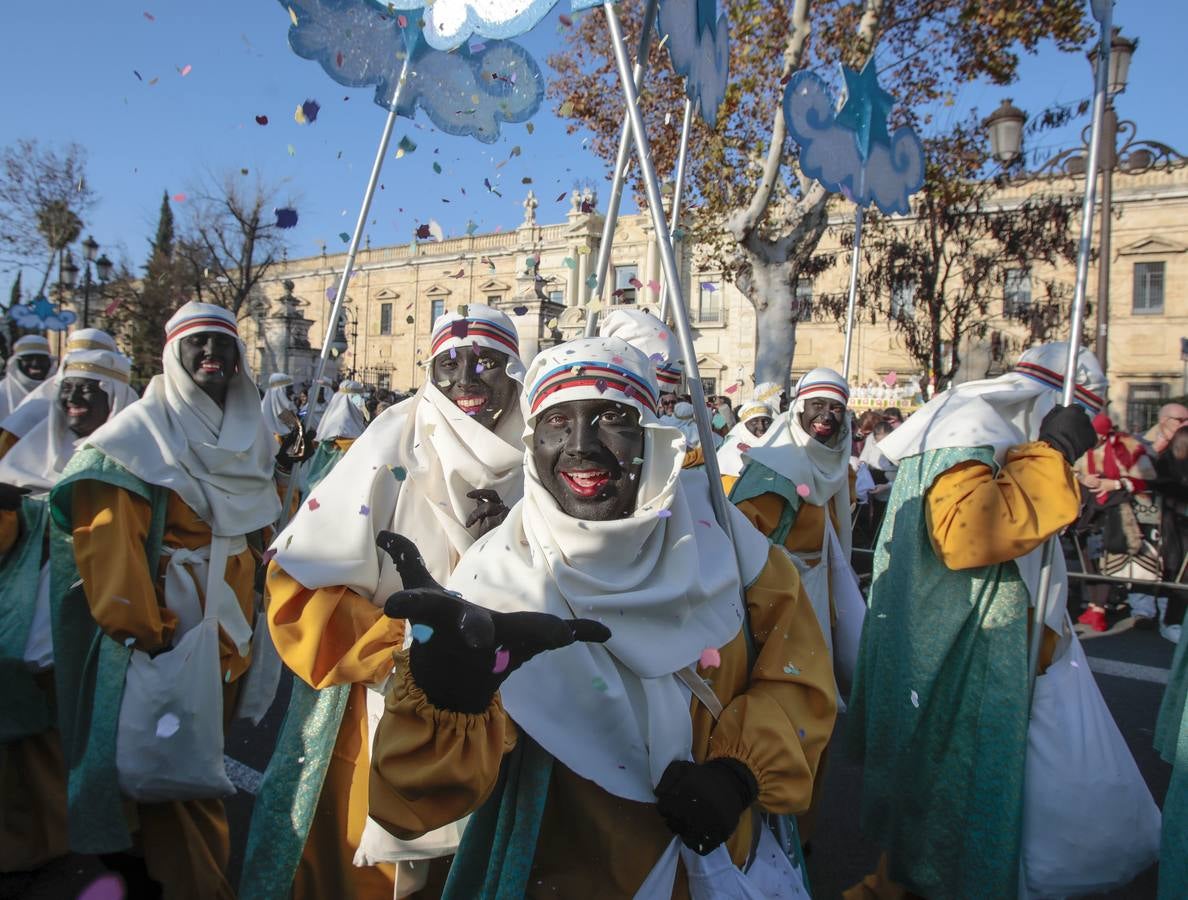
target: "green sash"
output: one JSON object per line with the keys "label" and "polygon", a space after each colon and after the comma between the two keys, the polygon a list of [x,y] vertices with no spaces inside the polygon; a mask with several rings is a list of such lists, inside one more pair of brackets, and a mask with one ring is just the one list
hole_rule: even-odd
{"label": "green sash", "polygon": [[517,900],[525,896],[551,778],[553,758],[521,730],[516,749],[505,757],[495,789],[485,804],[471,816],[454,859],[443,894],[443,900]]}
{"label": "green sash", "polygon": [[53,725],[50,699],[38,685],[23,658],[34,615],[44,544],[44,536],[49,519],[48,506],[44,499],[24,497],[19,511],[20,529],[18,540],[0,564],[0,681],[4,685],[0,697],[0,744],[47,731]]}
{"label": "green sash", "polygon": [[326,477],[346,452],[338,449],[333,441],[321,442],[314,454],[310,459],[306,467],[303,467],[299,487],[303,501],[317,484]]}
{"label": "green sash", "polygon": [[795,522],[803,501],[797,491],[797,487],[791,480],[756,462],[750,462],[744,469],[740,477],[734,483],[727,499],[736,506],[745,501],[767,494],[773,494],[781,497],[784,501],[780,519],[772,533],[767,536],[770,542],[777,546],[783,546],[791,529]]}
{"label": "green sash", "polygon": [[1155,747],[1165,761],[1173,766],[1172,777],[1164,803],[1159,879],[1159,900],[1179,898],[1188,882],[1188,718],[1185,714],[1188,691],[1188,637],[1179,641],[1173,660],[1170,679],[1160,709],[1155,735]]}
{"label": "green sash", "polygon": [[872,587],[848,717],[850,748],[864,764],[862,831],[888,852],[891,878],[930,898],[1012,898],[1017,894],[1028,715],[1027,638],[1029,594],[1013,562],[960,571],[948,570],[932,549],[925,516],[925,494],[940,475],[959,463],[977,461],[995,467],[989,448],[953,448],[927,452],[901,461],[875,552]]}
{"label": "green sash", "polygon": [[71,850],[83,853],[106,853],[124,850],[133,844],[125,818],[115,763],[118,720],[130,650],[102,633],[93,618],[76,568],[73,550],[72,489],[77,482],[89,480],[105,482],[139,496],[151,505],[152,517],[146,544],[146,561],[154,574],[163,539],[168,492],[148,485],[97,450],[88,447],[76,452],[50,495],[49,503],[54,527],[51,531],[51,603],[59,725],[68,773],[68,819]]}
{"label": "green sash", "polygon": [[254,803],[239,887],[239,900],[261,900],[288,897],[317,807],[332,753],[347,703],[351,686],[346,684],[315,690],[294,676],[289,704],[276,745]]}

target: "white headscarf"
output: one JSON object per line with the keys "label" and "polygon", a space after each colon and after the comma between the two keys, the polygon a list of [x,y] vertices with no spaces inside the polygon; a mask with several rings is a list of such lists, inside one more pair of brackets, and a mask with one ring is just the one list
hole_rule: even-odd
{"label": "white headscarf", "polygon": [[26,335],[17,339],[13,346],[13,353],[9,359],[4,378],[0,382],[0,420],[6,419],[32,391],[51,379],[55,372],[54,362],[51,356],[51,364],[46,379],[39,382],[22,373],[16,361],[22,357],[37,355],[51,355],[49,341],[42,335]]}
{"label": "white headscarf", "polygon": [[[70,431],[61,402],[50,403],[48,414],[25,435],[0,461],[0,482],[47,492],[57,481],[79,443],[83,440]],[[78,350],[69,355],[62,370],[52,381],[55,391],[64,379],[73,377],[97,380],[109,401],[109,419],[139,398],[129,385],[130,361],[120,353],[103,350]]]}
{"label": "white headscarf", "polygon": [[[721,475],[738,477],[746,465],[742,455],[754,448],[767,446],[778,437],[777,423],[777,414],[767,402],[752,401],[741,407],[738,422],[725,437],[717,453],[717,457]],[[746,427],[745,423],[751,419],[760,416],[765,416],[773,420],[768,429],[762,437],[756,437]]]}
{"label": "white headscarf", "polygon": [[778,406],[780,396],[784,390],[783,386],[775,382],[760,382],[755,387],[753,400],[757,402],[767,403],[774,407]]}
{"label": "white headscarf", "polygon": [[651,360],[655,369],[658,388],[661,393],[675,393],[679,387],[684,367],[678,339],[662,320],[641,310],[620,308],[613,310],[599,322],[599,334],[604,337],[616,337],[635,347]]}
{"label": "white headscarf", "polygon": [[292,399],[288,396],[287,389],[293,385],[293,380],[288,374],[274,373],[269,380],[269,386],[261,402],[261,411],[267,429],[276,436],[287,436],[292,429],[292,425],[286,425],[281,418],[282,412],[289,412],[296,420],[296,409]]}
{"label": "white headscarf", "polygon": [[774,431],[775,435],[761,447],[754,447],[744,455],[746,459],[757,462],[788,479],[799,488],[804,485],[808,492],[802,496],[810,504],[823,507],[832,504],[846,560],[850,556],[852,531],[849,507],[849,482],[851,446],[848,416],[843,415],[839,431],[834,435],[831,446],[817,440],[802,427],[800,417],[808,400],[818,396],[848,404],[849,393],[848,384],[840,374],[828,368],[817,368],[805,374],[796,385],[794,401],[787,415],[781,417],[769,432]]}
{"label": "white headscarf", "polygon": [[[1044,416],[1059,403],[1068,351],[1068,342],[1054,342],[1030,349],[1022,355],[1014,370],[996,378],[965,383],[938,395],[879,443],[879,450],[894,462],[930,450],[952,447],[991,447],[1000,466],[1009,448],[1036,438]],[[1106,379],[1092,351],[1082,348],[1078,358],[1076,400],[1093,415],[1103,409]]]}
{"label": "white headscarf", "polygon": [[354,439],[359,437],[367,427],[367,418],[363,385],[356,381],[347,380],[342,382],[329,403],[321,419],[317,429],[318,441],[330,441],[336,439]]}
{"label": "white headscarf", "polygon": [[[539,480],[531,450],[524,449],[525,495],[502,525],[476,543],[463,559],[448,583],[471,601],[497,611],[543,611],[566,618],[583,617],[603,621],[613,633],[607,644],[578,644],[535,657],[510,677],[501,690],[502,703],[519,726],[574,772],[620,797],[654,803],[654,788],[670,761],[689,758],[692,737],[688,692],[673,674],[697,662],[702,649],[724,647],[738,632],[743,622],[739,577],[729,540],[713,520],[706,497],[693,497],[681,476],[685,438],[656,420],[657,386],[650,361],[639,351],[615,337],[576,340],[541,352],[529,370],[523,407],[526,423],[523,442],[529,447],[535,417],[557,403],[586,399],[610,400],[637,408],[646,432],[637,508],[631,517],[608,521],[584,521],[567,516]],[[764,566],[769,546],[737,513],[734,527],[744,549],[744,577],[748,584]]]}
{"label": "white headscarf", "polygon": [[[475,531],[462,525],[477,504],[465,494],[476,489],[494,489],[509,508],[522,497],[523,423],[518,402],[498,418],[495,430],[490,431],[447,399],[430,380],[412,397],[381,413],[350,449],[344,459],[314,488],[310,499],[275,542],[277,564],[307,589],[343,585],[382,606],[389,595],[402,587],[392,560],[375,546],[376,535],[384,529],[399,533],[416,542],[433,577],[443,583],[475,538]],[[473,303],[465,317],[450,312],[437,320],[443,339],[436,343],[435,357],[474,343],[508,354],[507,375],[522,384],[524,369],[517,352],[507,344],[506,334],[516,334],[509,318],[496,310]],[[334,541],[326,541],[327,528],[333,528]]]}

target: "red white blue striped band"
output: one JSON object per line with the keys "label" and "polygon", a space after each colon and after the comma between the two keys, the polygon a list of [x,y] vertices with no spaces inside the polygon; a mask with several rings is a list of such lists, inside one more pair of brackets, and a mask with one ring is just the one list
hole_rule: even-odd
{"label": "red white blue striped band", "polygon": [[640,403],[654,414],[657,408],[657,399],[648,381],[628,369],[602,361],[589,361],[573,360],[554,368],[538,380],[532,387],[529,399],[530,413],[534,416],[548,398],[563,390],[577,388],[592,388],[601,394],[616,393]]}
{"label": "red white blue striped band", "polygon": [[838,398],[844,403],[848,402],[849,396],[848,387],[830,381],[817,381],[809,383],[801,384],[797,392],[797,398],[803,398],[809,396],[830,396]]}
{"label": "red white blue striped band", "polygon": [[220,332],[238,338],[238,331],[235,324],[224,318],[211,316],[201,316],[187,319],[179,323],[167,334],[166,344],[189,333],[200,332]]}
{"label": "red white blue striped band", "polygon": [[462,341],[484,339],[493,343],[500,349],[518,357],[519,352],[517,334],[489,320],[476,318],[460,318],[443,322],[434,332],[430,356],[436,356],[448,341],[456,339]]}
{"label": "red white blue striped band", "polygon": [[[1015,371],[1056,390],[1063,390],[1064,378],[1062,374],[1030,362],[1019,362],[1015,367]],[[1080,385],[1076,385],[1074,393],[1077,401],[1097,412],[1103,410],[1105,403],[1104,398]]]}

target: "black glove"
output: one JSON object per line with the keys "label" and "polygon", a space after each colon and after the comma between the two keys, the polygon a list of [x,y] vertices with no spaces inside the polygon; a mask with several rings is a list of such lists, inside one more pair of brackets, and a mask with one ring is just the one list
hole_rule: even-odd
{"label": "black glove", "polygon": [[22,498],[31,492],[30,489],[19,487],[13,485],[0,483],[0,510],[9,511],[14,511],[20,509]]}
{"label": "black glove", "polygon": [[755,777],[744,764],[734,759],[720,758],[700,764],[686,761],[675,761],[667,767],[655,791],[658,810],[672,832],[679,836],[684,844],[704,856],[726,841],[734,833],[742,814],[757,798],[758,788]]}
{"label": "black glove", "polygon": [[400,535],[385,530],[377,536],[377,545],[393,558],[405,589],[387,598],[384,612],[389,617],[409,620],[414,626],[414,641],[408,652],[413,679],[436,708],[479,715],[488,708],[497,689],[510,674],[538,653],[571,645],[574,641],[605,642],[611,633],[603,624],[588,619],[564,619],[545,613],[526,612],[506,613],[493,612],[446,591],[430,576],[414,543]]}
{"label": "black glove", "polygon": [[496,491],[488,489],[478,489],[467,492],[467,497],[476,501],[476,506],[464,523],[464,527],[470,528],[477,523],[481,523],[479,536],[485,534],[503,522],[508,514],[509,510]]}
{"label": "black glove", "polygon": [[1057,406],[1046,415],[1041,423],[1038,440],[1046,443],[1063,454],[1070,465],[1097,444],[1097,435],[1087,414],[1078,405],[1069,407]]}

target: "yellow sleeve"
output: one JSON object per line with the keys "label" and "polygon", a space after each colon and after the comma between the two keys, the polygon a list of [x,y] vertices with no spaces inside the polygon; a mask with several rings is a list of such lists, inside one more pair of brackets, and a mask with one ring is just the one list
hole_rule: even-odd
{"label": "yellow sleeve", "polygon": [[75,484],[72,497],[74,550],[76,562],[93,618],[106,634],[123,644],[132,637],[138,650],[154,652],[168,647],[177,623],[176,615],[160,604],[155,586],[156,580],[149,571],[145,545],[151,521],[151,508],[146,501],[123,489],[98,481],[86,480]]}
{"label": "yellow sleeve", "polygon": [[770,536],[776,529],[779,524],[786,502],[782,497],[774,493],[765,493],[735,504],[738,509],[756,529],[766,536]]}
{"label": "yellow sleeve", "polygon": [[682,465],[683,469],[693,468],[699,466],[705,465],[705,457],[703,448],[699,445],[698,447],[686,451]]}
{"label": "yellow sleeve", "polygon": [[0,428],[0,459],[19,441],[19,438],[14,434]]}
{"label": "yellow sleeve", "polygon": [[1080,495],[1074,473],[1061,454],[1043,442],[1033,442],[1010,449],[1003,469],[995,476],[989,466],[976,460],[956,465],[937,478],[926,495],[926,519],[933,548],[948,569],[959,570],[997,564],[1023,556],[1074,521],[1079,513]]}
{"label": "yellow sleeve", "polygon": [[479,808],[495,788],[503,756],[515,747],[518,731],[503,709],[497,694],[486,711],[476,716],[434,708],[411,677],[406,652],[395,655],[396,667],[373,745],[369,790],[369,816],[398,838],[406,841],[453,822]]}
{"label": "yellow sleeve", "polygon": [[818,763],[832,733],[836,714],[835,685],[830,656],[816,617],[793,563],[781,549],[773,547],[760,577],[746,592],[757,657],[747,689],[727,704],[712,733],[707,759],[727,757],[743,761],[759,783],[758,802],[766,811],[783,814],[804,812],[809,806]]}
{"label": "yellow sleeve", "polygon": [[20,515],[19,510],[0,510],[0,556],[6,555],[17,542],[20,535]]}
{"label": "yellow sleeve", "polygon": [[382,680],[391,669],[392,653],[404,644],[404,621],[390,618],[368,600],[341,586],[317,589],[306,588],[272,562],[267,580],[269,629],[280,657],[295,674],[315,689],[346,683],[372,683]]}

